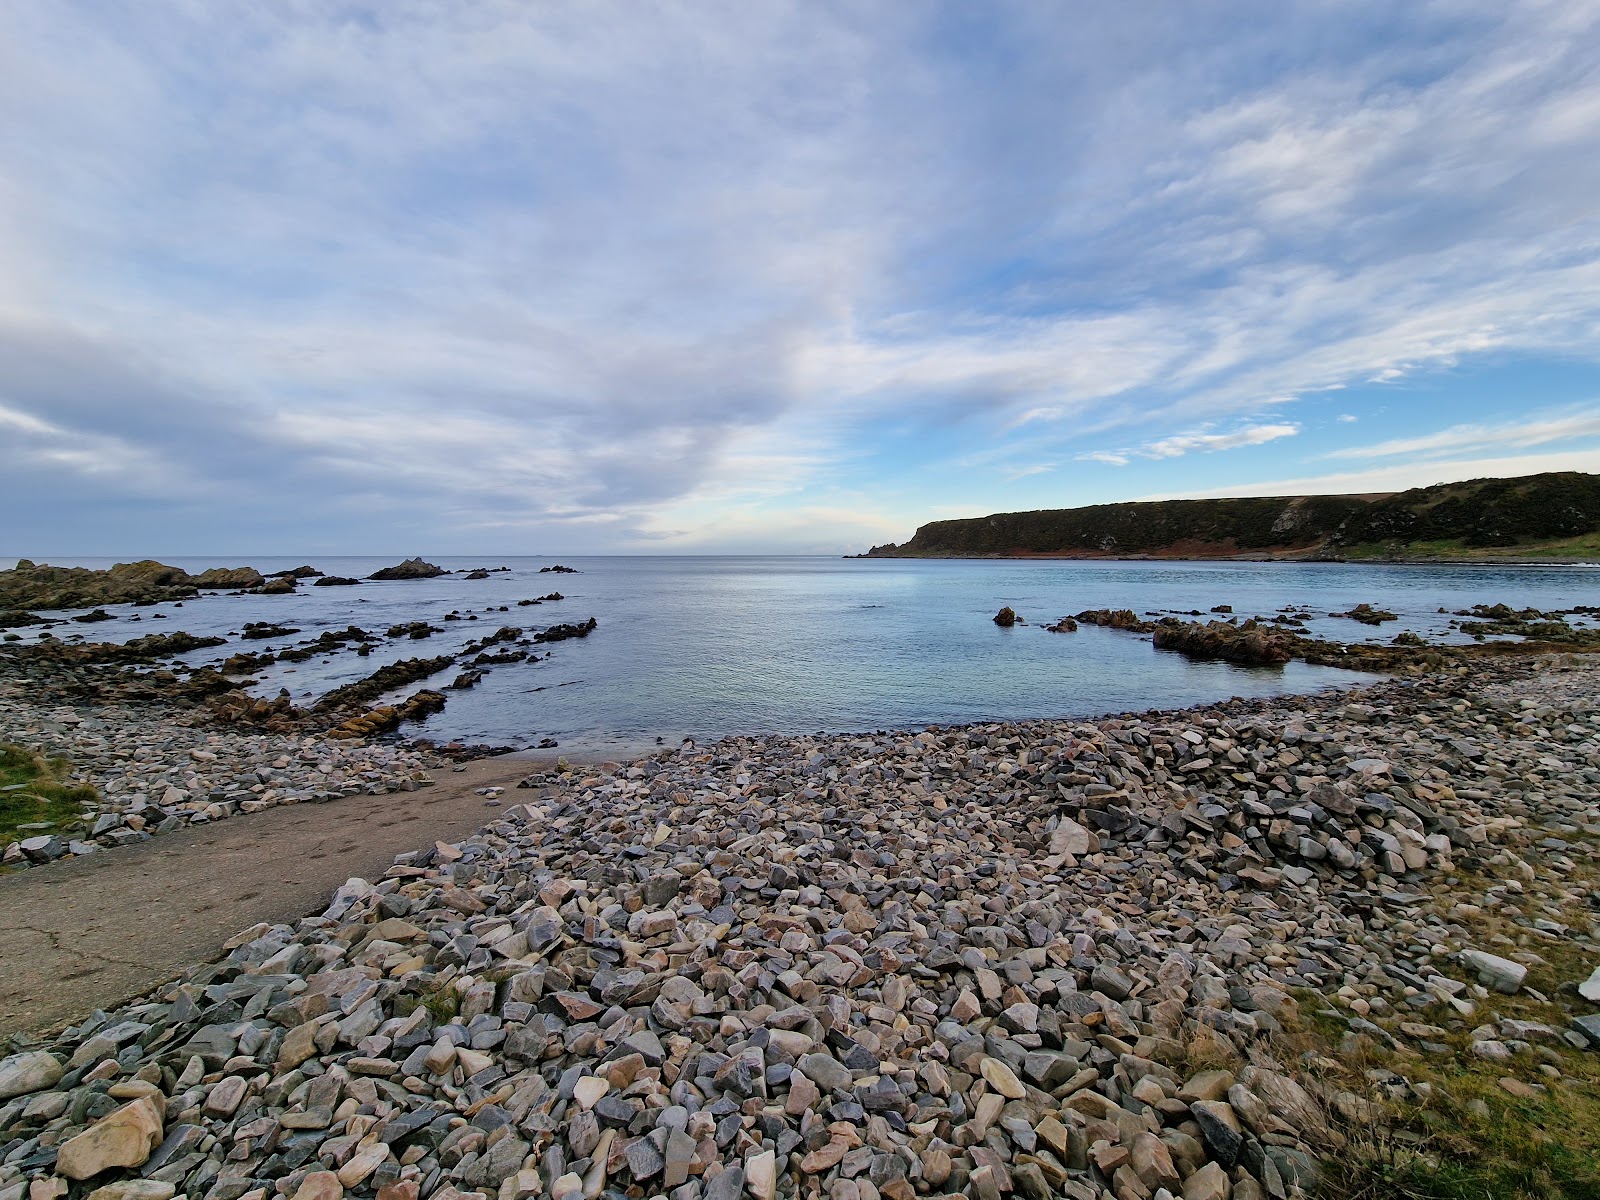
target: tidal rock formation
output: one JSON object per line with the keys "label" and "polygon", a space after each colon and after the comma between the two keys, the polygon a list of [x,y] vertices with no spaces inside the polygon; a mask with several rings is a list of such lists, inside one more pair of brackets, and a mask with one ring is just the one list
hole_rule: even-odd
{"label": "tidal rock formation", "polygon": [[266,579],[252,567],[224,568],[219,567],[210,569],[197,576],[192,577],[193,585],[199,588],[218,589],[233,589],[254,588],[262,586]]}
{"label": "tidal rock formation", "polygon": [[373,573],[367,578],[380,581],[422,579],[437,577],[451,573],[418,557],[414,557],[394,566],[382,569]]}
{"label": "tidal rock formation", "polygon": [[1250,665],[1277,665],[1288,662],[1293,656],[1290,644],[1283,634],[1249,621],[1237,626],[1226,622],[1190,623],[1169,619],[1154,626],[1154,644],[1157,649],[1174,650],[1191,658],[1221,660]]}

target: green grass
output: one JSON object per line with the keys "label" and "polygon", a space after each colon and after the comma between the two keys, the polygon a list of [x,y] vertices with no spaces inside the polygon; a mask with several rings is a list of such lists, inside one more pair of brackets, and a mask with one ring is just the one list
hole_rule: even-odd
{"label": "green grass", "polygon": [[[1393,1106],[1387,1126],[1345,1130],[1351,1141],[1323,1193],[1328,1200],[1600,1200],[1600,1051],[1540,1042],[1539,1050],[1505,1063],[1486,1062],[1469,1054],[1472,1027],[1504,1017],[1566,1027],[1566,1010],[1592,1011],[1586,1003],[1566,1000],[1562,985],[1586,978],[1600,960],[1600,948],[1582,932],[1591,927],[1591,913],[1562,892],[1594,886],[1596,873],[1584,855],[1574,855],[1580,865],[1566,878],[1529,880],[1517,903],[1526,912],[1543,912],[1569,927],[1568,937],[1542,938],[1488,905],[1460,918],[1473,943],[1505,955],[1530,950],[1542,960],[1532,964],[1523,990],[1514,996],[1492,995],[1467,1019],[1439,1004],[1407,1017],[1445,1030],[1434,1038],[1455,1053],[1434,1058],[1364,1046],[1354,1058],[1343,1059],[1336,1048],[1343,1021],[1321,1017],[1306,997],[1297,1031],[1325,1059],[1341,1063],[1342,1085],[1358,1093],[1365,1069],[1386,1066],[1412,1081],[1432,1087],[1425,1103]],[[1477,869],[1465,868],[1433,885],[1434,905],[1444,910],[1457,901],[1477,901],[1496,878]],[[1519,1098],[1501,1085],[1505,1077],[1546,1088],[1541,1094]],[[1559,1078],[1547,1077],[1536,1068],[1541,1061],[1558,1069]],[[1551,998],[1538,1001],[1529,990]]]}
{"label": "green grass", "polygon": [[1434,559],[1457,561],[1492,561],[1506,559],[1600,560],[1600,533],[1589,533],[1569,538],[1505,547],[1476,547],[1467,545],[1462,539],[1452,539],[1403,543],[1365,543],[1344,548],[1341,552],[1347,560]]}
{"label": "green grass", "polygon": [[[0,743],[0,849],[11,842],[40,834],[64,832],[81,822],[83,806],[96,802],[98,793],[88,785],[65,782],[66,766],[62,760],[50,760],[13,744]],[[41,824],[44,828],[21,828]]]}

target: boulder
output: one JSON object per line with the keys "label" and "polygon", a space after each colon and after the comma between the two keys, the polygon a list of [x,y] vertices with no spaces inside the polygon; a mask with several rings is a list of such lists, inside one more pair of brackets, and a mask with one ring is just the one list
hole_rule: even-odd
{"label": "boulder", "polygon": [[51,1054],[41,1051],[35,1051],[15,1055],[0,1061],[0,1101],[27,1094],[51,1087],[61,1079],[64,1073],[63,1065]]}
{"label": "boulder", "polygon": [[145,1163],[163,1138],[163,1115],[157,1099],[145,1096],[119,1108],[61,1146],[56,1166],[57,1173],[75,1180],[85,1180],[108,1169],[138,1167]]}
{"label": "boulder", "polygon": [[993,620],[996,625],[1006,628],[1014,627],[1018,622],[1018,616],[1011,607],[1005,606],[994,616]]}
{"label": "boulder", "polygon": [[1527,967],[1505,958],[1474,949],[1461,951],[1459,956],[1463,964],[1476,973],[1480,981],[1486,986],[1505,994],[1515,994],[1520,988],[1527,974]]}

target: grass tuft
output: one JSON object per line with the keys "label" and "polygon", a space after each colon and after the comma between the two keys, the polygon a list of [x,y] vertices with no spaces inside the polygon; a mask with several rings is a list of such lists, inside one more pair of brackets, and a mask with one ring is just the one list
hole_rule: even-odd
{"label": "grass tuft", "polygon": [[92,786],[66,781],[67,767],[64,760],[47,758],[14,744],[0,742],[0,846],[38,834],[64,832],[82,822],[84,806],[96,803],[98,795]]}

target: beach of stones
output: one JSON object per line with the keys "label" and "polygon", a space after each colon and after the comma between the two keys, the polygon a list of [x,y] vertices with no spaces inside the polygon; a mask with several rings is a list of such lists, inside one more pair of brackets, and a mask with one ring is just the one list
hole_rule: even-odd
{"label": "beach of stones", "polygon": [[[1600,1045],[1600,977],[1529,998],[1524,980],[1541,947],[1568,942],[1599,958],[1594,929],[1557,920],[1563,902],[1588,902],[1584,873],[1600,822],[1600,719],[1594,666],[1548,658],[1380,684],[1349,694],[1229,703],[1176,713],[822,738],[743,738],[667,752],[625,767],[538,772],[475,837],[401,855],[381,880],[349,880],[320,915],[241,932],[222,956],[138,1001],[47,1038],[16,1038],[0,1066],[0,1200],[93,1196],[98,1200],[431,1199],[666,1195],[674,1200],[913,1199],[917,1196],[1239,1199],[1301,1195],[1371,1101],[1298,1069],[1279,1042],[1307,1002],[1364,1036],[1419,1054],[1443,1052],[1444,1021],[1530,1094],[1563,1086],[1545,1047]],[[1462,911],[1433,904],[1429,889],[1473,866],[1495,881],[1476,904],[1504,908],[1506,934],[1474,945]],[[1546,1022],[1499,1018],[1497,999],[1516,991],[1549,1009]],[[1410,1082],[1395,1069],[1376,1073],[1387,1096],[1404,1098]]]}
{"label": "beach of stones", "polygon": [[93,785],[100,798],[86,814],[87,836],[72,838],[44,830],[0,847],[0,866],[10,868],[37,865],[131,843],[194,825],[252,813],[281,804],[324,802],[351,795],[414,791],[433,782],[430,771],[441,766],[436,755],[393,745],[335,740],[323,737],[220,730],[204,721],[203,712],[148,705],[35,706],[19,694],[0,699],[0,739],[70,762],[75,780]]}

